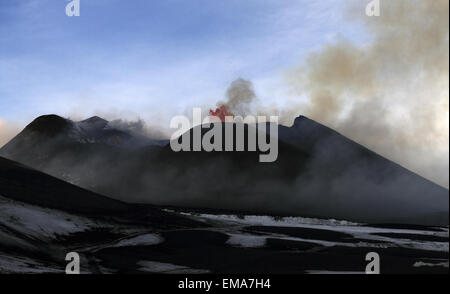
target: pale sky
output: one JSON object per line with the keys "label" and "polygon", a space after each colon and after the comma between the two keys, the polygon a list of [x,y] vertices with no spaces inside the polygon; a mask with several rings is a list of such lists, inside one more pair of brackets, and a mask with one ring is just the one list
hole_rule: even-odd
{"label": "pale sky", "polygon": [[365,40],[358,24],[343,20],[343,3],[347,1],[259,0],[151,0],[81,0],[81,16],[69,18],[65,13],[66,0],[1,0],[0,5],[0,120],[23,126],[39,115],[52,113],[81,119],[96,114],[114,118],[143,118],[150,124],[169,124],[170,118],[191,107],[215,105],[216,101],[222,99],[229,84],[238,77],[251,80],[260,99],[265,103],[283,103],[291,95],[283,83],[283,72],[300,62],[305,54],[341,37],[357,42]]}

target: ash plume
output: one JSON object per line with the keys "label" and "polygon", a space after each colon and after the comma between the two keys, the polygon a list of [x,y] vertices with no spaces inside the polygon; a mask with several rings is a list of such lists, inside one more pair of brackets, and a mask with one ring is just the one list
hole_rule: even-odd
{"label": "ash plume", "polygon": [[150,126],[142,119],[138,118],[135,120],[115,119],[108,122],[108,127],[124,131],[128,131],[134,134],[154,139],[166,139],[164,132],[155,127]]}
{"label": "ash plume", "polygon": [[231,112],[235,115],[239,115],[243,116],[248,114],[249,110],[250,104],[254,102],[256,95],[254,91],[253,85],[251,81],[242,78],[238,78],[232,82],[226,92],[227,101],[219,101],[217,104],[219,107],[223,105],[225,106],[227,110]]}
{"label": "ash plume", "polygon": [[446,187],[449,185],[448,159],[449,129],[449,0],[424,1],[416,0],[381,1],[381,17],[366,17],[363,5],[350,10],[354,19],[356,14],[364,25],[368,36],[372,40],[368,44],[356,45],[349,41],[342,40],[326,46],[316,52],[312,52],[303,64],[290,72],[287,77],[290,86],[300,95],[306,98],[306,102],[297,107],[297,114],[302,113],[337,130],[350,138],[424,176]]}

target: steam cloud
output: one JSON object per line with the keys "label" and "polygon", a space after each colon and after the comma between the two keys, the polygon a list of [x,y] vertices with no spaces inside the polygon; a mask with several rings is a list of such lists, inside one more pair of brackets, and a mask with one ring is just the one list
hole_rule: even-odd
{"label": "steam cloud", "polygon": [[287,124],[301,113],[335,129],[353,140],[443,186],[449,187],[449,24],[449,2],[445,0],[428,1],[416,0],[394,0],[382,2],[381,17],[366,17],[364,6],[350,7],[349,11],[352,17],[357,16],[362,22],[371,41],[365,45],[358,46],[346,40],[341,40],[311,53],[303,64],[291,70],[287,76],[288,85],[301,97],[306,97],[306,103],[298,102],[284,109],[264,108],[258,105],[252,83],[242,78],[235,80],[228,89],[226,102],[219,102],[218,105],[224,105],[235,114],[244,115],[249,113],[251,107],[255,107],[258,115],[280,115],[280,123]]}
{"label": "steam cloud", "polygon": [[155,139],[165,139],[165,134],[160,130],[154,127],[148,126],[144,120],[139,118],[135,120],[116,119],[108,122],[108,127],[124,131],[128,131],[134,134]]}
{"label": "steam cloud", "polygon": [[307,97],[307,102],[297,107],[296,114],[302,113],[337,130],[350,138],[424,176],[446,187],[449,185],[448,159],[449,131],[449,2],[445,0],[422,1],[418,0],[392,0],[382,2],[380,17],[365,17],[363,7],[353,10],[361,14],[362,20],[372,40],[368,45],[357,46],[346,40],[341,40],[310,54],[305,63],[293,70],[288,76],[288,83],[298,94]]}
{"label": "steam cloud", "polygon": [[250,105],[256,97],[251,81],[246,80],[242,78],[238,78],[232,82],[227,90],[226,94],[227,100],[224,102],[218,102],[217,105],[219,106],[224,105],[228,110],[234,114],[243,116],[248,114]]}

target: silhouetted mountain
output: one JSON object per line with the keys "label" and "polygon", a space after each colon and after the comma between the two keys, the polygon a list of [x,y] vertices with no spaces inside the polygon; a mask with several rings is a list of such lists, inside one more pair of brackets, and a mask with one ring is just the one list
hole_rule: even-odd
{"label": "silhouetted mountain", "polygon": [[[184,152],[174,152],[170,147],[146,146],[139,148],[122,148],[120,144],[107,144],[102,140],[87,144],[81,140],[65,139],[74,137],[73,132],[83,134],[83,138],[91,138],[90,131],[100,128],[105,131],[105,121],[99,118],[93,118],[76,124],[58,117],[41,117],[31,124],[20,134],[0,150],[0,154],[102,194],[129,202],[195,207],[216,208],[276,214],[331,218],[380,223],[404,223],[428,225],[448,225],[448,190],[441,187],[411,172],[324,126],[305,117],[298,117],[291,127],[279,126],[278,158],[274,163],[259,162],[259,152],[246,151],[240,152]],[[209,129],[198,126],[202,139]],[[34,126],[37,120],[40,126],[46,126],[42,131]],[[245,135],[254,127],[245,125]],[[192,138],[194,129],[185,134]]]}
{"label": "silhouetted mountain", "polygon": [[323,174],[338,175],[353,169],[357,169],[364,174],[366,178],[371,178],[381,185],[394,179],[401,179],[404,183],[409,182],[420,191],[425,193],[430,200],[434,197],[445,197],[436,195],[448,195],[448,190],[424,178],[385,158],[363,146],[349,139],[337,132],[329,128],[303,116],[299,116],[294,121],[293,125],[290,127],[280,125],[278,130],[279,140],[293,146],[310,155],[314,162],[318,162]]}
{"label": "silhouetted mountain", "polygon": [[126,149],[134,149],[146,146],[158,145],[165,145],[168,140],[153,140],[141,134],[119,127],[113,122],[111,123],[106,120],[96,116],[77,122],[54,115],[45,115],[37,118],[32,122],[20,133],[4,146],[2,148],[2,153],[13,157],[15,153],[20,153],[22,148],[31,144],[40,147],[48,148],[48,145],[56,143],[61,144],[72,144],[76,143],[93,144],[101,144]]}
{"label": "silhouetted mountain", "polygon": [[44,207],[64,210],[66,211],[85,214],[98,214],[119,213],[130,209],[130,205],[123,202],[108,198],[90,191],[83,189],[43,173],[10,160],[0,157],[0,196]]}
{"label": "silhouetted mountain", "polygon": [[[0,155],[10,159],[15,160],[75,184],[79,184],[82,178],[89,178],[92,174],[83,164],[90,164],[93,168],[103,160],[110,161],[122,154],[126,154],[130,151],[145,147],[157,147],[168,143],[167,141],[150,139],[140,134],[121,128],[117,128],[115,124],[110,125],[108,121],[95,116],[79,122],[75,122],[55,115],[45,115],[37,118],[9,142],[0,149]],[[85,184],[84,187],[91,188],[94,184]]]}

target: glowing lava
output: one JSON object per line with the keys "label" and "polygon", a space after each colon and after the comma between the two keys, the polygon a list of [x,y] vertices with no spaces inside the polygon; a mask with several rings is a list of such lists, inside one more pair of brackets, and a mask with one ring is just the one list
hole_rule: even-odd
{"label": "glowing lava", "polygon": [[235,116],[227,110],[226,106],[222,105],[214,111],[211,108],[209,112],[210,114],[210,116],[214,116],[218,117],[221,121],[225,121],[225,117],[228,116]]}

